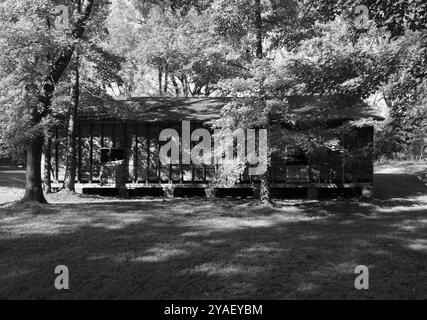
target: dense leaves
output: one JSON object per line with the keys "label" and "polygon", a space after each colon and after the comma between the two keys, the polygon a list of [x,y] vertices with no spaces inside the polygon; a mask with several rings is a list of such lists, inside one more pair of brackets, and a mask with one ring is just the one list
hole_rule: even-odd
{"label": "dense leaves", "polygon": [[[341,96],[380,102],[388,112],[387,120],[378,129],[377,145],[378,155],[420,154],[427,129],[426,113],[427,91],[427,3],[422,0],[333,0],[329,1],[307,0],[168,0],[122,0],[65,1],[57,0],[3,0],[0,7],[0,153],[20,152],[35,137],[42,137],[53,124],[66,119],[69,103],[68,98],[70,86],[69,65],[75,66],[75,56],[79,56],[82,96],[102,98],[149,95],[188,96],[232,96],[245,99],[235,101],[223,110],[223,118],[213,126],[270,126],[269,117],[272,108],[279,110],[286,128],[270,128],[271,139],[270,154],[277,152],[284,156],[301,150],[308,152],[315,147],[346,151],[333,141],[322,126],[296,135],[288,130],[299,121],[286,102],[286,97],[294,95]],[[55,5],[67,5],[70,13],[70,27],[57,29],[52,11]],[[369,19],[361,29],[356,21],[362,17],[355,11],[358,5],[366,6]],[[316,112],[328,115],[328,105],[321,105]],[[90,3],[90,10],[79,12],[78,7]],[[284,138],[288,148],[280,147]]]}

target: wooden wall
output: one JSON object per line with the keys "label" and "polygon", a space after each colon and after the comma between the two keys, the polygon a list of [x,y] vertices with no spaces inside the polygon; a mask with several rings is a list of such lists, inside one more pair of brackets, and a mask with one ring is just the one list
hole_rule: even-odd
{"label": "wooden wall", "polygon": [[[124,149],[126,155],[124,176],[127,182],[146,184],[155,183],[205,183],[213,180],[217,169],[214,165],[204,166],[182,165],[184,164],[163,166],[160,162],[159,157],[160,144],[158,140],[160,132],[167,128],[173,128],[181,135],[181,123],[129,122],[85,122],[78,123],[77,177],[79,183],[100,183],[102,179],[112,180],[113,174],[107,166],[101,166],[101,148],[115,148]],[[372,154],[362,159],[349,159],[344,164],[339,153],[329,152],[309,157],[306,163],[288,165],[281,157],[272,156],[271,178],[273,183],[293,183],[297,184],[318,183],[355,183],[364,182],[368,183],[373,181],[373,167]],[[65,138],[63,129],[58,128],[53,131],[52,152],[52,181],[59,182],[64,181],[65,169]],[[351,134],[341,137],[345,147],[353,150],[362,149],[373,142],[373,127],[367,127],[354,130]],[[258,177],[251,177],[245,172],[241,177],[241,183],[259,182]],[[191,131],[202,127],[202,123],[191,122]]]}

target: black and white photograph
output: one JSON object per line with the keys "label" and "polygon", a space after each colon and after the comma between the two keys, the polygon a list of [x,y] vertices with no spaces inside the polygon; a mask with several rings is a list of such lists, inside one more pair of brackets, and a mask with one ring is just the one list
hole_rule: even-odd
{"label": "black and white photograph", "polygon": [[290,300],[427,300],[427,1],[419,0],[0,0],[0,300],[137,300],[152,308],[154,319],[220,319],[226,317],[270,319],[274,307],[283,309]]}

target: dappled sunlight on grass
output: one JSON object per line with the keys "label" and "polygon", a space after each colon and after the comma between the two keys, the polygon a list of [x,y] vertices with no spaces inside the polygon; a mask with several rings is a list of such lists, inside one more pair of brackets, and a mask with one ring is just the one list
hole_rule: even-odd
{"label": "dappled sunlight on grass", "polygon": [[414,239],[416,240],[412,240],[408,247],[413,250],[422,251],[426,253],[427,253],[427,239]]}
{"label": "dappled sunlight on grass", "polygon": [[28,269],[24,269],[20,268],[22,269],[11,270],[10,273],[0,275],[0,279],[3,280],[14,279],[12,278],[20,277],[31,274],[32,270]]}
{"label": "dappled sunlight on grass", "polygon": [[[118,263],[142,263],[146,262],[149,263],[164,262],[168,260],[176,257],[188,255],[191,251],[184,248],[177,248],[172,244],[166,244],[160,247],[160,245],[146,250],[143,252],[128,252],[122,253],[118,255],[96,255],[91,257],[90,260],[95,261],[107,260],[111,262]],[[197,247],[197,243],[192,245],[187,245],[193,249]]]}
{"label": "dappled sunlight on grass", "polygon": [[143,222],[151,216],[150,214],[144,215],[137,211],[126,213],[116,213],[114,206],[82,206],[81,210],[65,205],[60,206],[50,205],[43,208],[39,205],[17,205],[12,209],[6,207],[6,215],[0,217],[0,224],[2,233],[2,237],[8,236],[9,237],[35,234],[44,235],[52,234],[72,233],[78,231],[81,227],[103,228],[111,230],[120,229],[124,228],[132,224]]}
{"label": "dappled sunlight on grass", "polygon": [[11,202],[20,200],[24,195],[25,193],[25,189],[11,188],[0,187],[0,205],[3,204]]}
{"label": "dappled sunlight on grass", "polygon": [[399,229],[403,231],[412,232],[416,232],[421,228],[427,229],[427,219],[422,218],[420,219],[414,219],[410,220],[410,219],[405,220],[393,225],[396,229]]}
{"label": "dappled sunlight on grass", "polygon": [[315,220],[314,218],[300,217],[301,218],[294,217],[290,217],[277,215],[273,215],[268,217],[248,217],[244,218],[222,217],[209,218],[203,219],[199,219],[196,221],[190,221],[183,225],[185,226],[196,227],[225,232],[235,230],[253,228],[266,228],[271,227],[275,225],[287,223],[307,221]]}
{"label": "dappled sunlight on grass", "polygon": [[304,294],[309,293],[314,293],[321,288],[320,287],[320,286],[313,283],[302,283],[297,289],[297,291]]}
{"label": "dappled sunlight on grass", "polygon": [[427,212],[427,203],[423,205],[419,204],[416,204],[408,206],[404,206],[400,205],[401,206],[383,207],[377,207],[376,210],[377,213],[388,213],[395,214],[405,212],[417,212],[423,213]]}
{"label": "dappled sunlight on grass", "polygon": [[238,275],[239,276],[246,274],[246,275],[250,274],[254,274],[262,272],[262,268],[249,267],[244,265],[223,264],[211,263],[206,263],[195,267],[188,272],[193,273],[199,273],[204,274],[208,276],[214,276],[229,277]]}
{"label": "dappled sunlight on grass", "polygon": [[[57,201],[47,206],[12,204],[0,207],[0,298],[87,298],[194,299],[280,299],[331,298],[427,298],[427,189],[422,185],[413,186],[416,178],[395,172],[379,177],[383,187],[374,201],[365,203],[350,199],[339,201],[277,201],[275,207],[265,207],[254,201],[238,200],[224,200],[184,199],[164,200],[146,199],[131,201],[105,201],[101,199],[78,198],[75,203]],[[68,265],[71,276],[71,291],[59,292],[53,288],[54,267],[61,264]],[[371,288],[367,291],[354,290],[354,270],[357,265],[369,266]]]}
{"label": "dappled sunlight on grass", "polygon": [[183,250],[175,249],[151,249],[148,251],[149,255],[138,257],[130,261],[139,262],[162,262],[167,260],[171,258],[187,254],[187,251]]}
{"label": "dappled sunlight on grass", "polygon": [[[0,240],[3,248],[1,263],[3,275],[0,279],[0,296],[29,297],[57,297],[58,293],[51,288],[52,268],[59,264],[69,265],[75,277],[75,290],[67,293],[66,297],[179,298],[320,298],[414,297],[427,297],[427,213],[416,206],[410,210],[402,210],[386,201],[366,204],[352,201],[337,201],[283,204],[270,208],[248,201],[213,201],[194,199],[168,201],[156,200],[137,202],[75,205],[59,204],[44,206],[11,205],[0,209]],[[377,285],[368,292],[354,291],[354,268],[361,264],[369,266]],[[412,291],[395,291],[401,283],[411,284]],[[20,291],[13,290],[18,280],[22,284]],[[32,290],[33,286],[43,286],[43,291]]]}

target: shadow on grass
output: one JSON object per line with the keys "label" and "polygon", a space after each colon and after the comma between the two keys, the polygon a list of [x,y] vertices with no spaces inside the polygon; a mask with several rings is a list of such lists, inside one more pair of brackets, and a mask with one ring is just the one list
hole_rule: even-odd
{"label": "shadow on grass", "polygon": [[417,177],[412,174],[399,174],[375,174],[375,185],[381,186],[375,190],[375,197],[382,200],[389,200],[395,198],[407,198],[409,199],[417,196],[421,196],[426,195],[426,186],[424,183],[417,179]]}
{"label": "shadow on grass", "polygon": [[[373,298],[396,299],[427,299],[427,188],[411,174],[377,174],[376,200],[371,203],[362,203],[355,200],[319,202],[315,203],[285,204],[274,208],[262,207],[244,200],[222,200],[210,201],[198,199],[184,200],[97,203],[59,204],[44,206],[18,204],[0,208],[0,298],[131,299],[304,299],[312,298],[337,299],[369,299]],[[61,292],[54,289],[54,268],[58,265],[68,265],[70,272],[70,290]],[[370,271],[370,290],[358,291],[354,289],[354,270],[357,265],[367,265]]]}
{"label": "shadow on grass", "polygon": [[[1,251],[0,298],[95,298],[114,299],[118,298],[161,299],[221,299],[364,298],[427,298],[427,218],[426,210],[383,212],[383,207],[352,202],[342,202],[292,206],[270,209],[242,201],[230,201],[176,200],[167,202],[159,201],[121,204],[49,205],[49,216],[33,216],[27,207],[10,207],[7,214],[2,214],[0,244]],[[70,290],[62,293],[54,289],[54,268],[58,265],[68,265],[70,272]],[[358,291],[354,289],[354,268],[361,264],[370,267],[370,291]]]}

